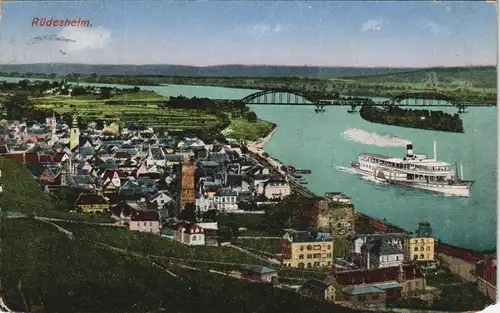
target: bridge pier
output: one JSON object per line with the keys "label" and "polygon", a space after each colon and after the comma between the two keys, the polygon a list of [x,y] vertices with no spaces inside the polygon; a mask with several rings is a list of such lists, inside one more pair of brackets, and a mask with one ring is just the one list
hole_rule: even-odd
{"label": "bridge pier", "polygon": [[351,109],[347,111],[349,112],[347,113],[354,113],[358,112],[356,110],[357,105],[355,104],[350,104]]}
{"label": "bridge pier", "polygon": [[464,105],[459,105],[458,107],[459,111],[458,109],[458,114],[460,114],[467,113],[466,108],[466,106]]}
{"label": "bridge pier", "polygon": [[323,113],[327,110],[324,109],[324,105],[320,104],[316,104],[316,107],[315,112],[318,113]]}

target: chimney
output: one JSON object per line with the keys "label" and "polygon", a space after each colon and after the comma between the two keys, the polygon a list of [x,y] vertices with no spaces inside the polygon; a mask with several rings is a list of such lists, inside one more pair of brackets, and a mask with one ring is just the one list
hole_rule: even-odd
{"label": "chimney", "polygon": [[413,147],[411,143],[409,144],[407,144],[406,147],[406,156],[409,157],[413,157]]}

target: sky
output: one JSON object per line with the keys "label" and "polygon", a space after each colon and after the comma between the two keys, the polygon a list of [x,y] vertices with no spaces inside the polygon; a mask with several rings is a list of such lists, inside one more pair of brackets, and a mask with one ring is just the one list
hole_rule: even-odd
{"label": "sky", "polygon": [[[421,1],[370,2],[360,1],[260,1],[119,1],[105,0],[99,1],[35,1],[3,2],[0,18],[0,64],[41,63],[136,64],[173,64],[203,66],[227,64],[316,66],[405,67],[496,65],[497,29],[495,4],[476,1],[463,2]],[[89,27],[46,27],[32,25],[33,18],[63,20],[89,20]]]}

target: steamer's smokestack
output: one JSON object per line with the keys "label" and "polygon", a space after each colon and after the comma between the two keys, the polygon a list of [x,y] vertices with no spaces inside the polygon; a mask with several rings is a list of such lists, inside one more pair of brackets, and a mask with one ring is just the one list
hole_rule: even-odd
{"label": "steamer's smokestack", "polygon": [[411,143],[409,144],[407,144],[406,147],[406,156],[410,158],[413,157],[413,147]]}

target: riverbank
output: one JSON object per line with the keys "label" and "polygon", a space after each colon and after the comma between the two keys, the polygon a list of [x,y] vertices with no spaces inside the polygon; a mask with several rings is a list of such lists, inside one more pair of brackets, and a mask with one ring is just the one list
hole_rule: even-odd
{"label": "riverbank", "polygon": [[275,132],[278,124],[272,123],[272,126],[269,132],[266,136],[262,137],[257,140],[253,141],[249,141],[246,145],[247,149],[253,153],[263,156],[264,152],[263,148],[266,143],[271,139]]}

